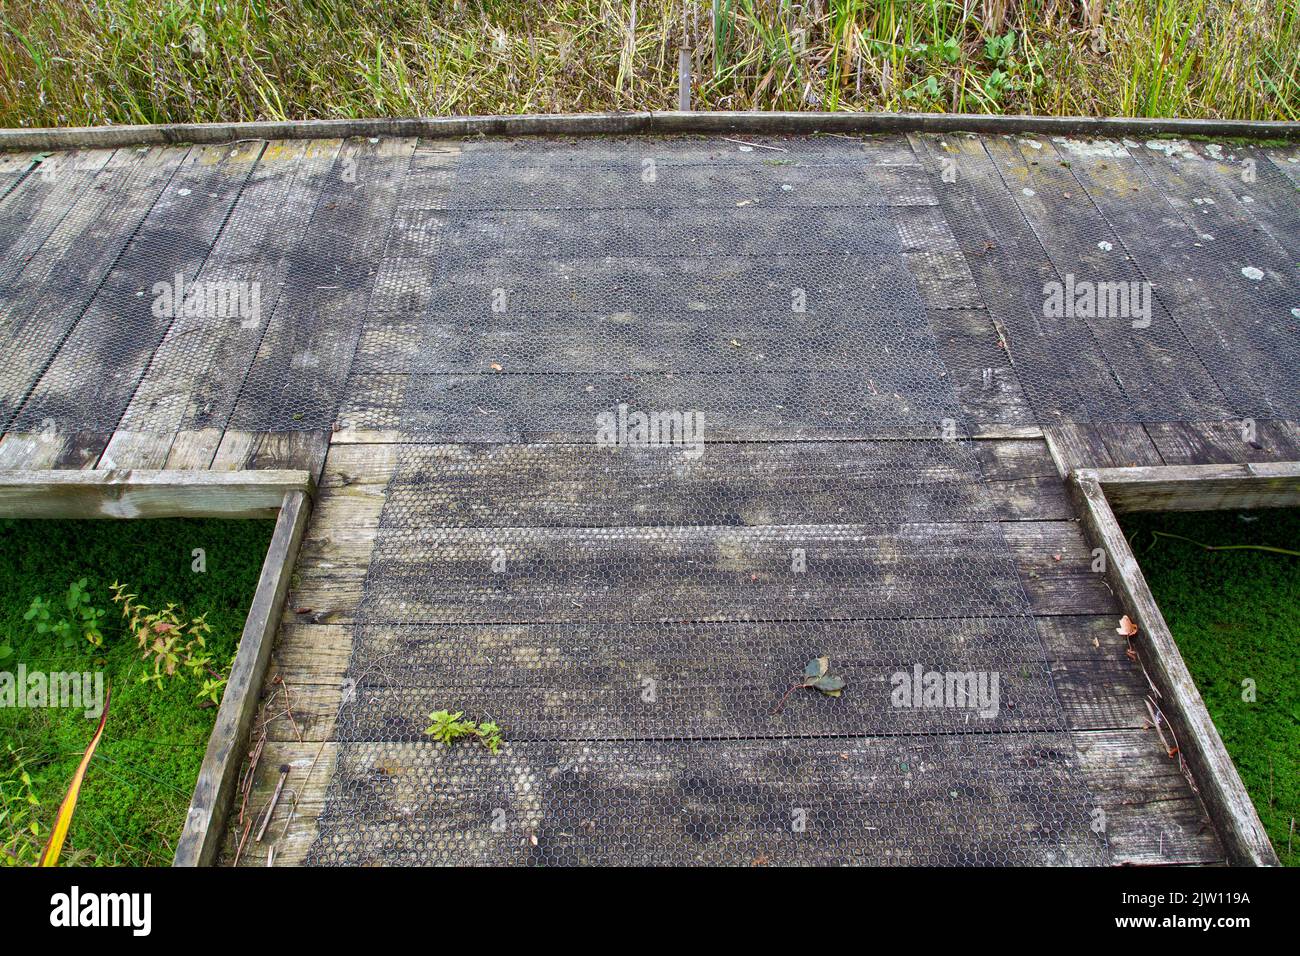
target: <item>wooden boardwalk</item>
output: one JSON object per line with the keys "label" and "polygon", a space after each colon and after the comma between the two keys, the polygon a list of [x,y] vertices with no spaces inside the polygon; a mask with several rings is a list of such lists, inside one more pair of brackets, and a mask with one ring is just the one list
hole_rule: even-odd
{"label": "wooden boardwalk", "polygon": [[[640,339],[556,323],[545,331],[432,310],[448,215],[494,187],[464,177],[465,157],[480,141],[314,140],[0,155],[0,336],[8,356],[0,381],[0,469],[305,469],[320,480],[250,744],[257,761],[232,813],[223,861],[287,866],[308,859],[329,801],[347,801],[347,789],[330,788],[342,748],[339,714],[356,704],[352,665],[374,556],[393,561],[380,518],[413,445],[428,457],[428,526],[513,530],[544,567],[570,568],[576,577],[529,580],[484,596],[456,563],[426,567],[424,550],[401,555],[421,578],[428,619],[462,630],[488,624],[497,649],[535,649],[537,628],[557,624],[604,629],[611,671],[635,665],[616,650],[636,622],[797,621],[804,636],[787,649],[795,665],[833,639],[831,621],[860,621],[862,648],[887,652],[890,630],[907,630],[962,659],[933,612],[936,586],[953,604],[998,582],[961,578],[942,587],[930,563],[941,550],[984,568],[988,540],[1004,541],[1033,626],[1021,663],[1045,668],[1084,787],[1104,813],[1110,863],[1218,863],[1226,856],[1199,798],[1149,724],[1147,681],[1114,628],[1123,610],[1100,575],[1063,480],[1070,468],[1300,460],[1295,408],[1300,291],[1294,252],[1300,232],[1297,149],[919,134],[818,140],[860,164],[903,270],[875,274],[924,306],[926,361],[941,369],[979,473],[971,484],[923,471],[904,491],[882,492],[869,466],[898,456],[899,442],[929,447],[934,431],[904,420],[865,369],[860,418],[829,422],[793,405],[735,416],[733,388],[771,397],[780,386],[730,365],[715,375],[690,352],[691,320]],[[814,256],[854,219],[806,138],[770,138],[748,145],[716,139],[554,141],[532,151],[507,184],[546,200],[502,215],[479,235],[501,261],[538,255],[610,269],[607,243],[622,241],[625,260],[675,259],[664,287],[704,282],[723,259],[762,255],[764,237]],[[789,676],[740,663],[720,701],[722,729],[668,742],[612,704],[602,713],[619,756],[584,782],[583,800],[642,793],[647,806],[668,807],[649,827],[618,836],[627,862],[654,859],[653,842],[728,808],[680,789],[685,774],[748,774],[757,746],[799,750],[800,777],[756,776],[754,787],[793,794],[844,762],[860,775],[824,783],[864,794],[851,824],[869,831],[873,786],[900,739],[868,721],[859,733],[746,730],[726,722],[725,696],[741,686],[765,706]],[[633,380],[646,404],[703,408],[713,427],[702,465],[664,477],[574,453],[575,423],[591,421],[584,393],[609,398],[609,379]],[[1083,320],[1054,338],[1026,337],[1024,292],[1067,274],[1155,284],[1156,329],[1178,328],[1199,359],[1189,365],[1166,340],[1135,334],[1123,324]],[[526,167],[608,169],[628,160],[628,143],[658,162],[659,177],[687,170],[679,201],[645,218],[689,224],[657,234],[654,251],[616,216],[640,210],[633,196],[614,210],[585,199],[581,180],[529,181]],[[810,409],[840,328],[796,342],[752,319],[714,327],[707,310],[699,322],[726,363],[749,351],[757,374],[800,373]],[[761,552],[737,544],[816,525],[813,538],[852,541],[851,569],[833,581],[811,578],[792,612],[788,587],[768,582]],[[258,283],[261,311],[255,321],[157,313],[155,284],[176,278],[192,287],[205,281]],[[507,736],[506,755],[540,779],[574,759],[562,742],[593,738],[582,704],[551,707],[545,734]],[[1010,724],[977,744],[1014,793],[1017,771],[1041,759],[1033,727]],[[521,863],[562,839],[558,862],[619,862],[532,818],[516,833]],[[572,555],[591,548],[591,528],[646,572],[598,585]],[[896,846],[851,849],[815,861],[948,861],[900,839]],[[473,711],[475,702],[430,699],[376,720],[376,742],[419,746],[381,731],[444,704]],[[981,800],[937,808],[884,785],[914,819],[980,813]],[[290,773],[263,842],[245,835],[270,802],[284,764]],[[709,226],[758,209],[774,210],[733,241]],[[397,783],[394,822],[438,803]],[[779,181],[804,200],[783,220],[782,198],[751,198]],[[400,755],[367,771],[372,779],[414,772]],[[1228,246],[1217,270],[1196,257],[1213,240]],[[950,170],[983,205],[944,194]],[[560,655],[541,675],[571,680],[575,662]],[[400,834],[364,862],[395,861]],[[878,532],[873,502],[896,516],[888,534]],[[741,593],[705,589],[701,581],[741,581]],[[1070,852],[1043,847],[1040,862],[1072,862]],[[1283,351],[1270,348],[1270,334],[1294,337]],[[981,862],[1002,861],[994,838]],[[677,603],[653,610],[666,586]],[[1294,316],[1264,314],[1290,301]],[[706,175],[734,163],[741,175]]]}

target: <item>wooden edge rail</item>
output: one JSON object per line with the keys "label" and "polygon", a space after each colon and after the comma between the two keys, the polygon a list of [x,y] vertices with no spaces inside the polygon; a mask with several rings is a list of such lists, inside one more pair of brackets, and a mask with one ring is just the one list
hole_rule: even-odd
{"label": "wooden edge rail", "polygon": [[0,516],[49,519],[193,517],[238,518],[276,517],[288,492],[314,493],[314,480],[308,471],[258,470],[224,472],[189,470],[0,470]]}
{"label": "wooden edge rail", "polygon": [[1293,507],[1300,503],[1300,462],[1266,462],[1259,463],[1084,469],[1076,471],[1076,475],[1091,477],[1099,483],[1113,509],[1118,512],[1139,511],[1194,511],[1245,508]]}
{"label": "wooden edge rail", "polygon": [[310,512],[310,496],[302,489],[284,493],[275,528],[213,730],[210,737],[173,862],[173,866],[207,866],[215,863],[224,831],[245,746],[259,701],[259,693],[269,660],[277,623],[287,594],[294,563]]}
{"label": "wooden edge rail", "polygon": [[1077,507],[1092,540],[1106,552],[1106,573],[1124,607],[1139,629],[1133,641],[1158,696],[1159,710],[1173,732],[1179,752],[1187,764],[1231,862],[1238,865],[1279,865],[1278,859],[1251,800],[1213,722],[1107,499],[1108,487],[1138,488],[1139,482],[1115,477],[1119,472],[1161,472],[1167,469],[1158,468],[1106,469],[1107,489],[1099,478],[1100,470],[1078,469],[1071,473],[1069,484]]}
{"label": "wooden edge rail", "polygon": [[216,144],[245,139],[286,139],[379,136],[442,138],[446,137],[546,135],[555,136],[658,134],[805,134],[821,132],[860,134],[910,132],[1069,135],[1097,137],[1209,136],[1300,141],[1300,123],[1276,121],[1156,118],[854,112],[711,111],[707,112],[646,112],[378,118],[18,129],[0,129],[0,150],[36,150],[78,148],[101,148],[188,143]]}

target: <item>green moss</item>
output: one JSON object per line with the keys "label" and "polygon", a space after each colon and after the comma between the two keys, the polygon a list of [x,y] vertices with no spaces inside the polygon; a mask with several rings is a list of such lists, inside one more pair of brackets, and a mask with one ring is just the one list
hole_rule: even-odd
{"label": "green moss", "polygon": [[[1211,546],[1253,544],[1300,551],[1300,511],[1260,511],[1245,513],[1142,514],[1126,516],[1124,525],[1143,571],[1209,711],[1284,865],[1300,865],[1300,834],[1288,841],[1292,820],[1300,816],[1300,557],[1252,550],[1209,551],[1191,542],[1158,536],[1171,533]],[[1256,701],[1243,700],[1243,681],[1254,681]]]}
{"label": "green moss", "polygon": [[[89,770],[63,859],[96,865],[169,865],[217,710],[197,703],[198,682],[184,677],[167,681],[161,691],[138,682],[146,667],[133,638],[123,632],[119,610],[112,602],[108,585],[120,579],[151,608],[175,602],[190,616],[205,614],[213,629],[208,643],[215,661],[223,670],[234,656],[274,522],[172,519],[131,521],[0,521],[0,646],[11,645],[13,653],[0,662],[0,670],[16,672],[20,662],[30,670],[80,672],[102,670],[113,695],[104,737]],[[0,737],[25,760],[39,804],[32,816],[47,828],[96,725],[81,710],[0,708]],[[35,595],[60,602],[70,582],[85,577],[95,605],[109,610],[104,645],[98,652],[83,640],[69,647],[52,635],[36,635],[23,616]],[[13,757],[6,746],[0,749],[0,781],[13,766]],[[205,551],[206,571],[193,571],[193,549]]]}

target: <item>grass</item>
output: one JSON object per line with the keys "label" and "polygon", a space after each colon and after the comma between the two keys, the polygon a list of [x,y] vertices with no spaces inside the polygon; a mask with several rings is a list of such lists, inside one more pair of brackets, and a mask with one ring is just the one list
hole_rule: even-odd
{"label": "grass", "polygon": [[0,0],[0,126],[47,126],[340,117],[675,109],[677,53],[685,32],[693,50],[693,106],[706,110],[896,110],[1295,119],[1300,115],[1300,4],[1286,0],[803,0],[456,0]]}
{"label": "grass", "polygon": [[[1300,833],[1291,834],[1300,813],[1300,557],[1271,551],[1241,549],[1208,551],[1198,545],[1225,546],[1253,545],[1292,551],[1300,551],[1300,510],[1244,513],[1138,514],[1125,516],[1124,525],[1145,575],[1191,673],[1283,864],[1300,866]],[[1254,681],[1255,701],[1244,700],[1244,681]]]}
{"label": "grass", "polygon": [[[141,601],[155,608],[175,601],[191,615],[206,614],[212,630],[208,643],[217,668],[226,670],[235,652],[274,522],[170,519],[127,521],[0,521],[0,645],[13,649],[0,663],[0,670],[16,673],[20,662],[30,671],[102,671],[113,692],[105,735],[89,769],[62,861],[91,865],[170,865],[217,708],[196,701],[199,681],[186,677],[164,681],[161,691],[138,681],[147,668],[133,637],[125,633],[108,588],[115,579],[128,583]],[[40,845],[95,725],[81,710],[0,708],[0,816],[0,847],[31,822],[41,831],[26,843]],[[94,605],[107,609],[103,646],[98,651],[80,637],[69,648],[51,634],[38,635],[23,617],[34,596],[60,601],[70,583],[84,577]],[[206,571],[197,574],[192,567],[192,549],[205,550]]]}

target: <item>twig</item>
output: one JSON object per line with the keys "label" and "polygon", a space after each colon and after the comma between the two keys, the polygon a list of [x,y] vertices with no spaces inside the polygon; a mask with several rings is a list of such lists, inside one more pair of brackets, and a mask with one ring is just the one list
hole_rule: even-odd
{"label": "twig", "polygon": [[242,797],[238,824],[243,824],[249,795],[251,791],[251,785],[258,765],[267,740],[264,727],[259,739],[250,755],[249,765],[241,782],[240,787]]}
{"label": "twig", "polygon": [[250,819],[245,827],[237,848],[233,863],[233,866],[238,867],[247,838],[252,828],[252,820]]}
{"label": "twig", "polygon": [[255,842],[261,842],[281,796],[290,768],[288,764],[282,764],[280,768],[280,775],[271,799],[264,814],[262,822],[255,838]]}
{"label": "twig", "polygon": [[283,692],[286,699],[286,709],[283,715],[288,717],[298,742],[303,742],[303,738],[294,718],[292,711],[292,703],[287,684],[283,679],[282,675],[277,674],[273,680],[273,683],[278,684]]}
{"label": "twig", "polygon": [[770,712],[770,716],[779,713],[787,699],[794,690],[799,689],[806,686],[802,681],[791,685],[790,687],[780,699],[774,709]]}
{"label": "twig", "polygon": [[774,151],[787,152],[788,150],[783,148],[755,142],[750,142],[737,139],[724,137],[724,141],[753,148],[760,148]]}

